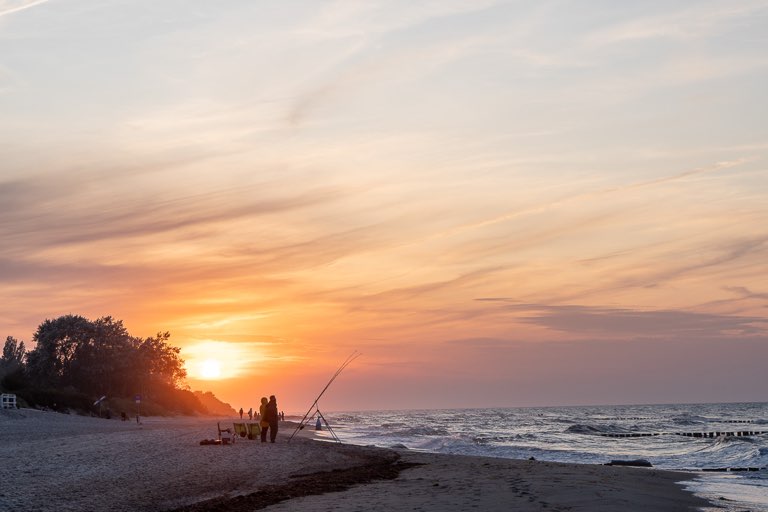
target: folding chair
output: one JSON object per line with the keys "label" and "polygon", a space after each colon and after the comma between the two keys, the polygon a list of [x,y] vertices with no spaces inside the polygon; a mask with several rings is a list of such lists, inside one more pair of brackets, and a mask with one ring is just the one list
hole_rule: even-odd
{"label": "folding chair", "polygon": [[247,423],[248,435],[248,439],[255,440],[260,439],[261,427],[259,423]]}
{"label": "folding chair", "polygon": [[217,421],[218,437],[219,443],[225,445],[230,443],[234,444],[235,440],[232,429],[227,428],[223,430]]}
{"label": "folding chair", "polygon": [[247,437],[248,435],[248,431],[247,427],[245,423],[233,423],[234,431],[235,436],[239,436],[243,438]]}

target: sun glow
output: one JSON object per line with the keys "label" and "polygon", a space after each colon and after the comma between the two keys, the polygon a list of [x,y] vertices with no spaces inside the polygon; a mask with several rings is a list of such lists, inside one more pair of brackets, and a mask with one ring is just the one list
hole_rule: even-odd
{"label": "sun glow", "polygon": [[221,365],[219,361],[214,359],[208,359],[201,362],[200,364],[199,373],[202,379],[218,379],[221,375]]}
{"label": "sun glow", "polygon": [[265,359],[263,345],[256,342],[242,342],[236,343],[214,340],[201,340],[182,349],[182,357],[185,361],[185,365],[189,380],[224,380],[237,378],[250,371]]}

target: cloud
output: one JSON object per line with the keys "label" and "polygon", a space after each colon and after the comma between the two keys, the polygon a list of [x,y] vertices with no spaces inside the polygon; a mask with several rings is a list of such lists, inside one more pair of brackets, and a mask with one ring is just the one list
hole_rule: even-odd
{"label": "cloud", "polygon": [[0,218],[0,234],[8,241],[13,241],[5,249],[22,246],[28,251],[51,246],[143,237],[148,239],[155,235],[185,238],[199,236],[223,223],[317,206],[340,197],[340,191],[331,188],[302,190],[282,196],[259,192],[266,187],[257,183],[231,187],[215,187],[203,192],[192,193],[143,190],[110,176],[92,176],[75,179],[71,176],[43,176],[0,183],[0,197],[4,205]]}
{"label": "cloud", "polygon": [[50,0],[0,0],[0,17],[25,10],[48,2]]}
{"label": "cloud", "polygon": [[422,25],[432,20],[464,15],[492,8],[503,3],[498,0],[476,0],[472,1],[458,0],[430,0],[417,3],[403,2],[399,7],[393,6],[396,2],[382,4],[374,2],[370,3],[345,0],[337,0],[329,3],[295,32],[307,36],[312,40],[330,38],[348,38],[352,36],[361,36],[379,38],[383,35]]}
{"label": "cloud", "polygon": [[[637,271],[636,261],[630,258],[625,266],[612,270],[616,277],[596,285],[570,293],[557,295],[558,301],[566,302],[596,296],[603,296],[607,292],[659,286],[687,276],[700,275],[704,272],[727,272],[738,261],[742,269],[752,268],[757,273],[768,256],[768,235],[761,235],[753,237],[739,237],[734,235],[725,239],[721,238],[714,240],[708,239],[696,246],[690,241],[688,247],[681,249],[674,241],[670,242],[669,247],[661,258],[661,262],[655,265],[646,264],[641,272]],[[696,254],[696,258],[681,258],[679,253],[682,249],[688,254]]]}
{"label": "cloud", "polygon": [[703,6],[698,4],[694,7],[678,10],[674,12],[639,18],[593,32],[587,39],[589,43],[599,45],[609,45],[629,41],[665,38],[689,40],[710,37],[720,34],[733,28],[733,21],[753,16],[764,14],[768,9],[768,4],[764,1],[731,2],[716,6]]}
{"label": "cloud", "polygon": [[732,292],[744,299],[760,299],[768,301],[768,293],[759,293],[751,291],[748,287],[739,287],[733,286],[735,287],[725,287],[724,289],[728,291]]}
{"label": "cloud", "polygon": [[[502,337],[485,339],[469,338],[451,338],[434,352],[449,353],[458,361],[457,368],[449,373],[450,379],[478,389],[478,379],[488,379],[478,397],[491,402],[527,405],[560,404],[667,403],[761,400],[760,393],[768,383],[768,376],[761,366],[768,355],[768,336],[739,337],[711,336],[707,338],[652,337],[628,339],[580,337],[561,342],[533,342]],[[464,369],[482,367],[482,374],[466,375]]]}
{"label": "cloud", "polygon": [[418,5],[407,5],[400,9],[383,9],[379,6],[362,4],[358,2],[334,2],[297,33],[307,38],[306,44],[318,44],[318,40],[329,38],[345,40],[345,46],[336,49],[335,57],[330,59],[326,69],[315,78],[309,76],[304,92],[300,92],[289,106],[285,119],[291,128],[298,128],[315,112],[325,106],[348,100],[355,94],[363,94],[383,84],[395,84],[418,80],[433,71],[483,48],[504,43],[502,37],[470,31],[462,34],[454,30],[446,34],[426,30],[413,41],[409,31],[434,20],[442,20],[492,8],[500,3],[495,0],[472,2],[428,2]]}
{"label": "cloud", "polygon": [[516,320],[568,334],[570,338],[594,337],[617,340],[638,339],[686,340],[700,340],[730,337],[734,339],[768,335],[768,329],[764,327],[765,319],[761,317],[728,315],[677,310],[646,310],[569,305],[520,304],[501,296],[500,298],[482,298],[477,300],[489,303],[498,303],[501,310],[515,313]]}
{"label": "cloud", "polygon": [[694,176],[725,170],[742,165],[748,161],[747,159],[739,159],[731,161],[717,162],[709,166],[696,168],[649,180],[638,181],[616,186],[576,193],[569,192],[556,199],[513,211],[494,217],[462,225],[434,235],[435,238],[455,236],[465,231],[478,229],[524,217],[580,203],[588,202],[592,203],[604,196],[609,196],[623,194],[639,189],[650,188],[671,183],[685,181]]}

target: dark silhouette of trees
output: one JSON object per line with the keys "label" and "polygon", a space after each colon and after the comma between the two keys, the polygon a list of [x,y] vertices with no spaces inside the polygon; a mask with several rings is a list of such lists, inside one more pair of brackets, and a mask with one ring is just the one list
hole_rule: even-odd
{"label": "dark silhouette of trees", "polygon": [[29,383],[37,392],[30,395],[40,396],[39,390],[51,390],[47,395],[55,394],[60,397],[62,392],[71,392],[92,400],[101,396],[130,398],[139,394],[143,401],[152,401],[169,410],[179,410],[186,413],[206,411],[189,391],[182,388],[186,373],[180,355],[180,349],[169,344],[170,333],[162,332],[153,337],[139,338],[131,335],[120,320],[107,316],[91,321],[81,316],[71,314],[52,319],[47,319],[38,328],[33,337],[36,347],[25,354],[24,346],[9,337],[4,348],[2,361],[26,361],[25,373]]}
{"label": "dark silhouette of trees", "polygon": [[19,342],[13,336],[7,336],[0,359],[0,367],[5,371],[12,371],[23,365],[26,354],[26,349],[23,341]]}
{"label": "dark silhouette of trees", "polygon": [[11,336],[8,336],[3,347],[2,357],[0,357],[0,387],[11,389],[24,386],[25,372],[24,363],[26,355],[26,349],[23,341],[20,342]]}
{"label": "dark silhouette of trees", "polygon": [[66,387],[74,384],[73,375],[77,373],[77,357],[89,349],[89,345],[94,344],[92,324],[82,316],[66,315],[53,320],[45,320],[38,328],[33,337],[37,347],[27,354],[27,372],[35,384],[56,387]]}

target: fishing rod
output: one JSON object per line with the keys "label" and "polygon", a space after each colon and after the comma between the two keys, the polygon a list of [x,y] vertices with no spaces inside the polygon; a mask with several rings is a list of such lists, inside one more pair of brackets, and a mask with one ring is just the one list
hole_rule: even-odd
{"label": "fishing rod", "polygon": [[304,423],[312,411],[316,406],[319,400],[334,381],[349,364],[361,355],[356,349],[347,357],[328,382],[314,401],[289,439],[288,442],[293,438],[298,431],[304,428]]}

